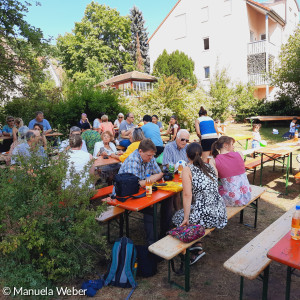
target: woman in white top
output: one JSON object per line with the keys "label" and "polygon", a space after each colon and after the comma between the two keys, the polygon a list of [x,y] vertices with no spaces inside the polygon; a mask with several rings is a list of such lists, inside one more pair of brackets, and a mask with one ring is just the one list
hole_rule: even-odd
{"label": "woman in white top", "polygon": [[100,142],[95,143],[93,157],[96,158],[99,156],[109,156],[113,153],[117,154],[118,151],[117,150],[115,145],[112,141],[114,140],[112,133],[110,131],[106,131],[101,134],[102,141]]}
{"label": "woman in white top", "polygon": [[[70,149],[68,153],[68,168],[66,174],[66,179],[63,184],[63,188],[66,188],[72,185],[72,181],[74,180],[74,175],[80,175],[80,180],[79,187],[81,188],[90,178],[90,174],[94,174],[95,167],[93,166],[90,167],[89,172],[87,172],[88,165],[93,159],[92,155],[85,151],[81,150],[82,144],[82,139],[80,135],[72,135],[69,140]],[[94,188],[93,187],[92,181],[89,185],[90,188]]]}

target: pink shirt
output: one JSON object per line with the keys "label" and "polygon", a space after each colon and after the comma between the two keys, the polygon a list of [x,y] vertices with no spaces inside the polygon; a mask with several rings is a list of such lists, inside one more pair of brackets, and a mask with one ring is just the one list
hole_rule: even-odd
{"label": "pink shirt", "polygon": [[215,159],[216,167],[218,171],[218,174],[219,178],[226,178],[243,174],[245,173],[245,169],[244,162],[241,156],[238,152],[228,152],[230,153],[223,154],[219,154]]}
{"label": "pink shirt", "polygon": [[112,133],[114,136],[114,130],[113,132],[114,127],[112,123],[110,122],[102,122],[101,124],[100,122],[100,127],[98,128],[100,128],[102,133],[106,131],[108,131]]}

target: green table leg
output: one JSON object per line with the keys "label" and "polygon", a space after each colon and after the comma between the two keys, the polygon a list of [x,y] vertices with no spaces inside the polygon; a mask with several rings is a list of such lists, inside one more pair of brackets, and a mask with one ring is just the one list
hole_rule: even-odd
{"label": "green table leg", "polygon": [[246,150],[248,149],[248,139],[246,139],[245,151]]}
{"label": "green table leg", "polygon": [[262,186],[262,180],[263,166],[263,153],[261,153],[261,161],[260,176],[260,186]]}
{"label": "green table leg", "polygon": [[290,157],[292,153],[291,152],[288,156],[287,160],[286,171],[286,182],[285,186],[287,187],[285,187],[286,191],[286,195],[288,192],[288,186],[289,178],[290,162]]}
{"label": "green table leg", "polygon": [[292,272],[291,267],[288,266],[287,268],[287,272],[286,287],[286,292],[285,299],[288,300],[290,299],[290,290],[291,280],[291,276]]}
{"label": "green table leg", "polygon": [[157,204],[154,204],[153,207],[153,222],[154,238],[156,242],[158,239],[157,224]]}

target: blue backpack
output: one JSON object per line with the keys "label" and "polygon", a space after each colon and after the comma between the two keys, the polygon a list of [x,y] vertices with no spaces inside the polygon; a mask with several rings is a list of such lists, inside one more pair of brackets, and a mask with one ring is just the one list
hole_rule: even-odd
{"label": "blue backpack", "polygon": [[122,237],[117,240],[114,244],[112,251],[111,265],[110,266],[109,271],[105,274],[104,279],[104,286],[111,285],[126,288],[132,287],[133,288],[129,295],[127,299],[130,297],[137,285],[135,281],[134,276],[137,267],[136,264],[136,249],[133,243],[130,239],[126,237]]}

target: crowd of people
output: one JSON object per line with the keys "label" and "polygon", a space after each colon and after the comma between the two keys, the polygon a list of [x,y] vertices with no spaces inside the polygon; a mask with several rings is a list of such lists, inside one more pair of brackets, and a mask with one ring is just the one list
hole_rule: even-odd
{"label": "crowd of people", "polygon": [[[190,143],[190,132],[186,129],[180,128],[176,116],[171,116],[166,133],[171,139],[165,146],[161,137],[163,126],[157,115],[145,115],[138,126],[134,124],[134,113],[119,113],[114,123],[109,121],[107,114],[102,113],[90,124],[87,114],[83,113],[78,123],[70,128],[68,139],[62,141],[59,147],[59,152],[67,152],[69,166],[66,172],[66,178],[63,184],[63,189],[71,186],[71,174],[85,172],[80,181],[80,185],[84,185],[90,175],[96,171],[93,166],[86,171],[86,167],[91,165],[92,160],[101,156],[117,159],[120,163],[102,167],[101,172],[108,178],[117,173],[132,173],[139,178],[141,187],[146,186],[146,176],[150,174],[150,181],[153,183],[162,179],[164,170],[168,170],[171,165],[176,166],[180,160],[184,165],[182,175],[183,197],[182,203],[178,193],[174,196],[162,202],[161,211],[161,237],[173,226],[181,226],[191,224],[199,224],[207,228],[215,227],[222,228],[227,224],[226,206],[239,206],[247,204],[251,198],[251,189],[245,171],[243,159],[240,153],[234,151],[234,139],[226,136],[220,129],[219,120],[214,120],[207,115],[207,111],[202,106],[199,111],[199,117],[195,121],[195,129],[200,141]],[[34,148],[40,157],[44,157],[47,146],[46,134],[51,132],[51,127],[42,112],[37,112],[34,119],[30,121],[28,127],[23,125],[22,119],[7,118],[7,123],[3,128],[3,135],[12,137],[9,153],[6,157],[7,164],[19,164],[22,158],[30,157],[30,150]],[[153,208],[143,209],[146,238],[149,245],[154,242],[153,223]],[[198,245],[191,257],[191,264],[195,263],[203,254],[202,245]],[[163,158],[161,167],[157,164],[156,157],[162,154]],[[207,161],[211,153],[213,158]]]}

